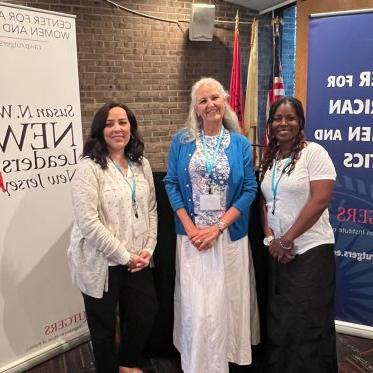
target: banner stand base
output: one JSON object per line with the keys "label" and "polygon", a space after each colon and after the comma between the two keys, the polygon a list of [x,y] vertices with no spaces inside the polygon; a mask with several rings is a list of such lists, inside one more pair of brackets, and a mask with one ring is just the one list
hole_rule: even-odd
{"label": "banner stand base", "polygon": [[53,345],[49,345],[45,350],[42,349],[33,354],[27,355],[26,357],[17,360],[6,366],[0,368],[0,373],[19,373],[31,368],[45,361],[50,359],[71,349],[90,340],[90,335],[88,330],[78,336],[68,341],[63,341],[57,342]]}
{"label": "banner stand base", "polygon": [[373,339],[373,327],[357,324],[342,321],[338,320],[335,320],[336,327],[336,331],[339,333],[364,338]]}

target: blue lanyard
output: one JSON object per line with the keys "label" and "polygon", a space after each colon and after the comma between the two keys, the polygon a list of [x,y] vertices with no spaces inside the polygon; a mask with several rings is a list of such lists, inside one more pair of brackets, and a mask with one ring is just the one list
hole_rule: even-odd
{"label": "blue lanyard", "polygon": [[138,208],[136,198],[136,182],[135,175],[132,168],[132,163],[129,159],[127,160],[129,168],[133,176],[133,179],[131,184],[128,179],[123,173],[120,167],[110,158],[112,161],[117,171],[119,171],[123,177],[124,181],[126,182],[129,187],[131,191],[132,206],[135,214],[135,217],[138,218]]}
{"label": "blue lanyard", "polygon": [[205,160],[205,164],[207,171],[208,175],[209,193],[211,193],[211,176],[212,172],[215,167],[217,160],[217,155],[221,145],[223,139],[224,131],[224,126],[222,126],[220,132],[214,151],[211,157],[209,155],[207,149],[207,147],[205,135],[203,130],[201,130],[200,135]]}
{"label": "blue lanyard", "polygon": [[291,156],[290,158],[287,159],[284,166],[281,171],[281,173],[277,180],[276,179],[276,166],[277,162],[276,160],[274,166],[273,164],[273,169],[271,177],[271,188],[273,196],[273,203],[272,212],[273,216],[275,214],[276,202],[277,199],[276,199],[278,188],[279,183],[281,178],[285,172],[285,170],[291,162],[292,160]]}

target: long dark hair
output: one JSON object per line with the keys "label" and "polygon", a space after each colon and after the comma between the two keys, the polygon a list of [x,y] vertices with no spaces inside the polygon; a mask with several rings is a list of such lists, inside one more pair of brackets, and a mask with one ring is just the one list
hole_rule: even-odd
{"label": "long dark hair", "polygon": [[88,157],[100,165],[102,169],[107,169],[107,156],[110,154],[104,139],[103,131],[106,126],[106,123],[109,112],[112,108],[119,107],[125,110],[130,124],[130,139],[124,150],[125,157],[136,163],[141,164],[142,156],[143,158],[144,145],[139,132],[136,117],[126,104],[116,102],[115,100],[107,103],[96,112],[91,125],[90,134],[84,145],[83,150],[82,157]]}
{"label": "long dark hair", "polygon": [[295,111],[299,122],[299,131],[294,139],[289,156],[291,156],[291,162],[286,169],[286,173],[289,175],[295,169],[295,164],[299,158],[301,150],[305,147],[305,119],[304,110],[301,102],[297,99],[293,97],[284,97],[274,102],[270,108],[266,128],[269,140],[268,146],[264,149],[264,153],[261,165],[261,180],[262,180],[266,171],[272,168],[274,160],[279,152],[279,145],[275,136],[272,130],[272,125],[274,118],[274,116],[279,107],[284,104],[290,104]]}

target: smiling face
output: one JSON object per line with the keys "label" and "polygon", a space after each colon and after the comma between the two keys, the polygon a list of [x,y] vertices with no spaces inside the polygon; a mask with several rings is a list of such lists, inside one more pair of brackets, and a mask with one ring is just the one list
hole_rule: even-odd
{"label": "smiling face", "polygon": [[128,143],[130,139],[130,134],[131,126],[127,116],[126,112],[123,108],[119,107],[114,107],[109,110],[108,116],[106,121],[106,125],[103,131],[104,140],[111,155],[119,152],[123,152]]}
{"label": "smiling face", "polygon": [[204,125],[213,124],[218,124],[222,123],[223,117],[225,110],[225,100],[223,96],[216,86],[207,84],[208,85],[203,85],[197,89],[196,94],[196,104],[195,109],[198,117],[202,118],[203,123]]}
{"label": "smiling face", "polygon": [[300,123],[299,118],[295,109],[289,102],[285,102],[278,107],[273,116],[271,124],[271,131],[277,140],[280,146],[291,146],[295,138],[300,130]]}

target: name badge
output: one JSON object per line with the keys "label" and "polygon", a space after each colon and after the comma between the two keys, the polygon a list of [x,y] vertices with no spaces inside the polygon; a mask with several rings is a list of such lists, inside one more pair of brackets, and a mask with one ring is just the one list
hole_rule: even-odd
{"label": "name badge", "polygon": [[281,225],[280,220],[278,216],[272,214],[272,213],[269,208],[267,215],[268,224],[275,234],[275,236],[278,236],[281,232]]}
{"label": "name badge", "polygon": [[134,236],[137,237],[147,232],[147,227],[146,222],[144,218],[140,217],[141,218],[136,219],[133,225]]}
{"label": "name badge", "polygon": [[200,200],[200,210],[204,211],[211,210],[221,210],[220,198],[220,194],[209,194],[207,195],[201,195]]}

